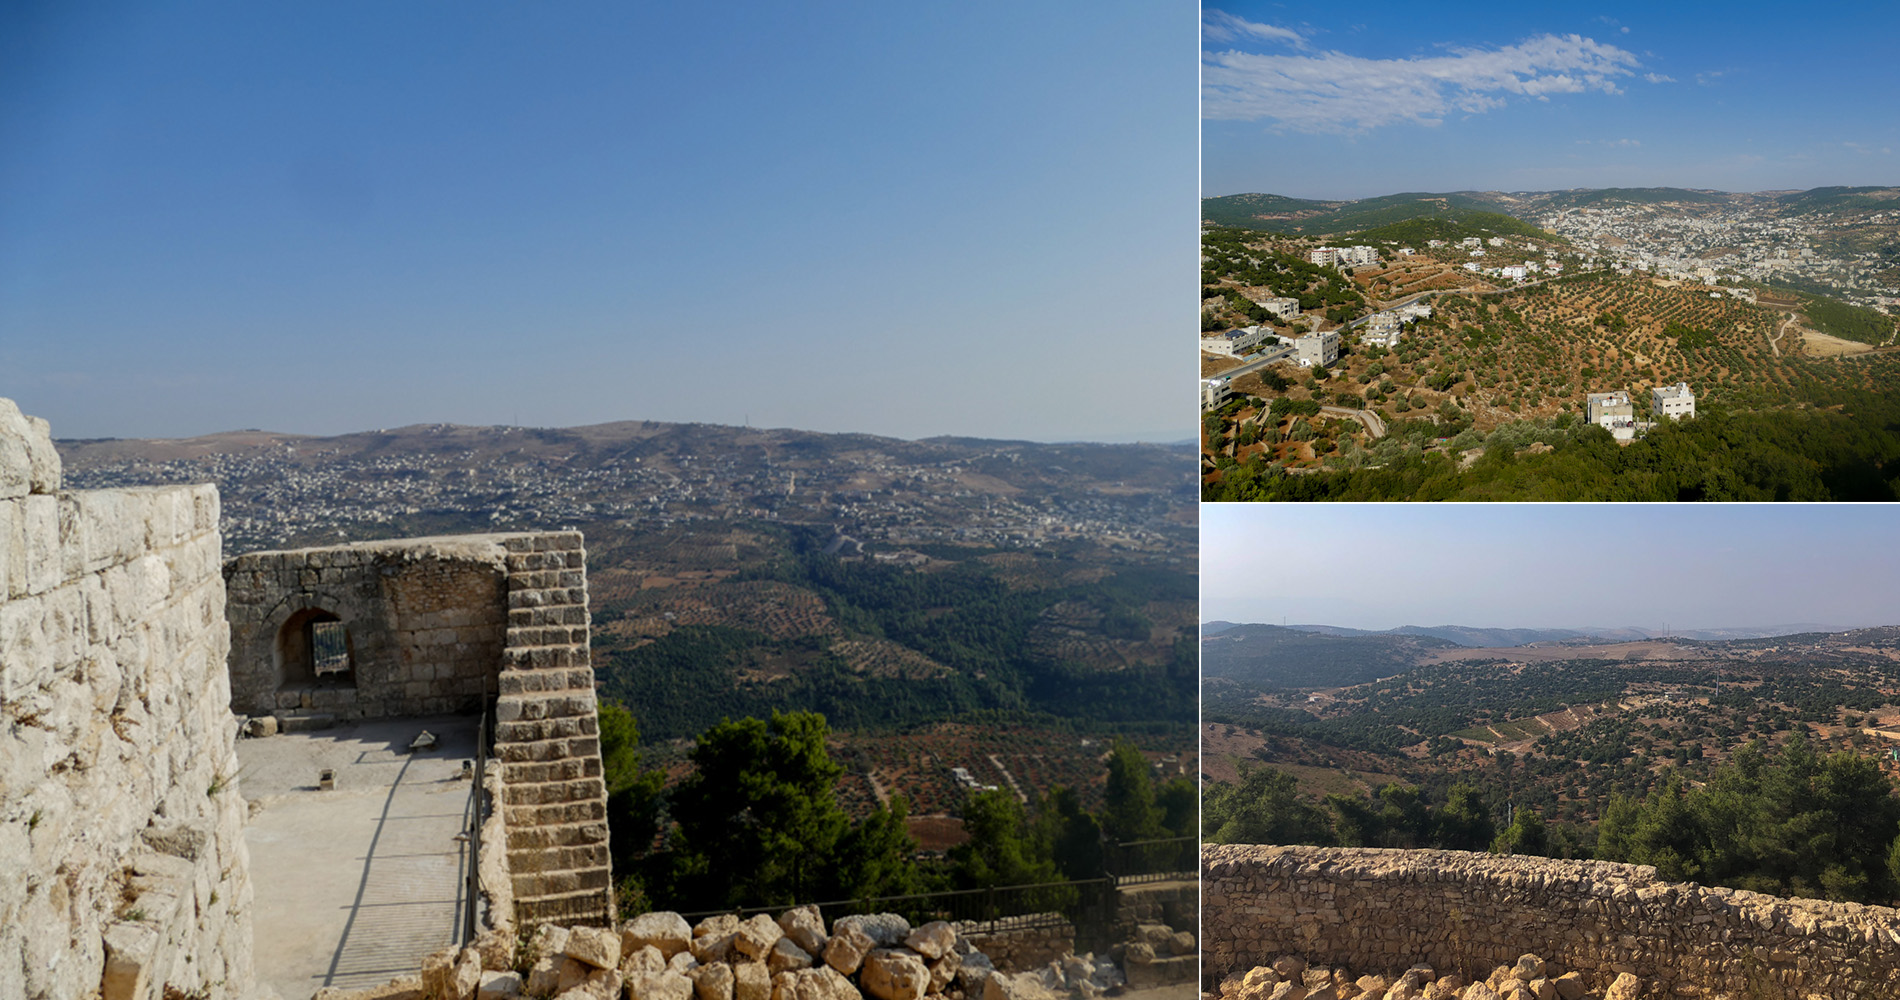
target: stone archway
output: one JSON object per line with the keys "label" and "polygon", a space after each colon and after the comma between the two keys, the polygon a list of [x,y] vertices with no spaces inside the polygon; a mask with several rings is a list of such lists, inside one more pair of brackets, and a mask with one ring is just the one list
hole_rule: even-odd
{"label": "stone archway", "polygon": [[325,687],[356,687],[354,647],[348,627],[335,613],[318,607],[302,609],[291,615],[278,630],[275,645],[276,686],[278,691]]}

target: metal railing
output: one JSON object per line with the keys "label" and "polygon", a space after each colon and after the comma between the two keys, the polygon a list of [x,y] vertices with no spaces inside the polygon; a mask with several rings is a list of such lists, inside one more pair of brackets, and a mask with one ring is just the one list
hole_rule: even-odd
{"label": "metal railing", "polygon": [[1185,836],[1125,842],[1109,845],[1103,856],[1108,875],[1119,885],[1198,878],[1199,856],[1199,837]]}
{"label": "metal railing", "polygon": [[1103,891],[1112,896],[1114,885],[1112,878],[1092,879],[993,887],[797,904],[734,907],[680,914],[690,923],[712,916],[730,913],[742,918],[757,913],[775,914],[796,905],[816,905],[829,917],[857,914],[898,913],[914,924],[938,920],[969,923],[976,933],[1073,923],[1098,902]]}
{"label": "metal railing", "polygon": [[484,781],[488,755],[488,738],[489,714],[485,707],[477,731],[467,839],[468,850],[467,879],[462,943],[466,945],[474,941],[478,933],[478,911],[480,896],[481,831],[486,809]]}

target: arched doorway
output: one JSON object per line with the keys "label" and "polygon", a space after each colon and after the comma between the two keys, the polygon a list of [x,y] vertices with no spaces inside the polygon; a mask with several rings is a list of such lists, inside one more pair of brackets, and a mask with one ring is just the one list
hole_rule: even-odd
{"label": "arched doorway", "polygon": [[334,613],[318,608],[308,608],[293,614],[279,630],[276,643],[276,657],[280,690],[322,687],[356,687],[353,646],[347,625]]}

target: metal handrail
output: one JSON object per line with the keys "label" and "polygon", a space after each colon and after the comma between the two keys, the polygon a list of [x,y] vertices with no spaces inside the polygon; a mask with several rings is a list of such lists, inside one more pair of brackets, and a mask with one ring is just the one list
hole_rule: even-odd
{"label": "metal handrail", "polygon": [[466,897],[462,941],[465,946],[473,942],[477,935],[477,911],[480,894],[480,880],[481,832],[485,809],[485,773],[487,761],[489,714],[484,706],[477,735],[469,827],[467,834],[468,858]]}

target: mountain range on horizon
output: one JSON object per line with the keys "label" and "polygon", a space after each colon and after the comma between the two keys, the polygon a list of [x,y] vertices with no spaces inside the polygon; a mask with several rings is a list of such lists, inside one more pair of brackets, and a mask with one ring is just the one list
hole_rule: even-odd
{"label": "mountain range on horizon", "polygon": [[1244,193],[1202,198],[1202,218],[1217,224],[1288,233],[1322,233],[1364,230],[1425,216],[1457,221],[1472,216],[1503,215],[1527,221],[1539,214],[1563,209],[1650,204],[1744,205],[1786,216],[1820,212],[1872,212],[1900,210],[1900,187],[1824,187],[1801,191],[1727,192],[1708,189],[1654,187],[1650,188],[1584,188],[1548,191],[1504,191],[1407,192],[1357,199],[1306,199],[1266,193]]}
{"label": "mountain range on horizon", "polygon": [[[1699,629],[1652,629],[1635,626],[1610,627],[1584,626],[1573,628],[1493,628],[1451,625],[1425,626],[1407,625],[1384,630],[1371,630],[1320,624],[1288,624],[1283,627],[1291,630],[1345,637],[1366,636],[1419,636],[1437,638],[1468,648],[1505,648],[1543,643],[1618,642],[1671,638],[1704,641],[1767,638],[1788,635],[1844,632],[1859,627],[1813,623],[1794,623],[1782,625]],[[1204,637],[1218,634],[1246,624],[1217,620],[1203,623],[1201,633]]]}

